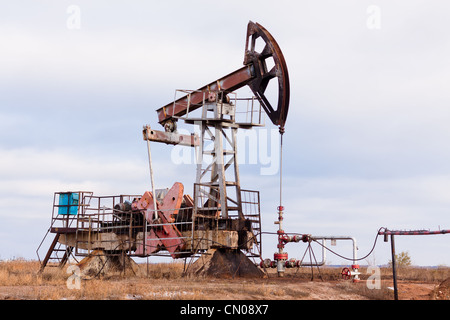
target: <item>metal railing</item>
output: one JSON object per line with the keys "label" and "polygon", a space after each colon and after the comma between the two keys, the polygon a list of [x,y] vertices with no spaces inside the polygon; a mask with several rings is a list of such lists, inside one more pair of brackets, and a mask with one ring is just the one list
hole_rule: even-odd
{"label": "metal railing", "polygon": [[[204,231],[232,230],[232,220],[238,220],[239,214],[238,208],[230,214],[228,219],[219,219],[220,207],[201,208],[195,204],[189,203],[183,204],[181,208],[164,210],[164,215],[171,218],[165,223],[161,220],[154,220],[154,210],[141,211],[132,209],[132,203],[135,198],[140,198],[141,195],[95,196],[92,192],[79,191],[75,192],[58,192],[54,193],[51,225],[36,251],[40,262],[39,251],[49,233],[60,234],[65,237],[63,242],[51,249],[56,252],[69,250],[76,256],[87,256],[95,250],[105,251],[109,255],[120,255],[126,252],[129,257],[156,256],[173,256],[174,252],[170,246],[170,241],[175,240],[183,244],[176,252],[177,257],[194,256],[198,253],[212,247],[227,247],[227,243],[215,233],[214,237],[204,238]],[[246,255],[253,256],[260,256],[261,248],[261,233],[259,191],[241,190],[242,206],[242,212],[248,225],[248,231],[252,232],[251,238],[245,241],[252,241],[252,245]],[[154,232],[165,228],[173,228],[176,232],[176,236],[161,238]],[[205,191],[200,201],[204,204],[208,195]],[[73,200],[67,200],[70,193]],[[59,248],[64,246],[65,250]]]}
{"label": "metal railing", "polygon": [[[227,98],[224,97],[225,93],[221,91],[213,91],[208,94],[197,90],[176,89],[175,91],[174,100],[172,107],[167,109],[168,114],[176,118],[175,111],[178,105],[177,102],[180,95],[185,96],[186,102],[178,102],[182,106],[186,106],[186,112],[185,116],[180,118],[187,120],[196,120],[202,117],[205,121],[208,118],[207,113],[203,109],[208,107],[211,103],[216,105],[222,109],[224,104],[232,106],[233,111],[229,114],[233,117],[233,121],[240,125],[251,126],[265,126],[265,119],[261,104],[255,96],[247,97],[238,97],[236,92],[231,92],[226,94]],[[203,108],[198,112],[202,115],[199,115],[189,109],[197,109],[199,105],[191,105],[191,95],[201,93],[203,94],[202,104]]]}

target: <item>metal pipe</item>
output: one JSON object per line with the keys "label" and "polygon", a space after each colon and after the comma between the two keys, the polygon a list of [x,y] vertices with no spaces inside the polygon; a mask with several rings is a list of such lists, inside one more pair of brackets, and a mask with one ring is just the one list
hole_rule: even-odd
{"label": "metal pipe", "polygon": [[274,224],[278,224],[279,228],[277,233],[278,235],[278,254],[274,254],[274,258],[277,262],[277,266],[278,276],[282,277],[285,271],[286,262],[287,260],[288,254],[283,251],[285,243],[284,238],[285,235],[282,224],[283,220],[283,212],[284,208],[282,205],[282,159],[283,137],[283,132],[280,126],[280,160],[279,195],[279,200],[280,202],[278,208],[278,219]]}
{"label": "metal pipe", "polygon": [[391,244],[392,262],[393,277],[394,291],[394,299],[397,300],[398,300],[397,280],[396,274],[395,247],[394,238],[394,234],[391,234]]}
{"label": "metal pipe", "polygon": [[[297,260],[295,265],[298,267],[305,266],[309,267],[314,266],[322,266],[326,264],[326,251],[325,240],[351,240],[353,244],[353,264],[356,265],[357,263],[357,249],[358,251],[356,240],[354,237],[346,236],[313,236],[315,237],[310,236],[310,239],[315,240],[322,240],[322,261],[315,263],[310,262],[308,263],[304,263],[299,260]],[[289,240],[285,242],[299,242],[300,237],[296,239],[287,237],[283,238]],[[275,261],[277,269],[282,261]],[[283,261],[283,265],[287,262]],[[286,265],[290,266],[288,263]],[[285,254],[287,253],[282,252]]]}
{"label": "metal pipe", "polygon": [[431,235],[446,234],[450,233],[450,230],[440,230],[436,231],[420,230],[405,231],[387,230],[383,231],[379,231],[378,235]]}
{"label": "metal pipe", "polygon": [[394,300],[398,300],[397,277],[396,269],[395,248],[394,235],[431,235],[446,234],[450,233],[450,230],[440,230],[436,231],[422,230],[409,230],[411,231],[392,230],[384,229],[384,231],[379,230],[378,235],[384,235],[384,241],[387,242],[388,240],[388,235],[392,236],[391,237],[391,243],[392,265],[393,278],[394,292]]}
{"label": "metal pipe", "polygon": [[[323,256],[322,262],[314,264],[312,262],[304,264],[302,263],[298,266],[323,266],[326,262],[326,247],[324,241],[327,240],[351,240],[353,244],[353,264],[356,265],[357,261],[357,249],[358,251],[356,240],[354,237],[348,236],[318,236],[302,235],[301,237],[297,235],[291,237],[282,230],[278,232],[279,236],[279,241],[278,248],[284,248],[284,243],[294,242],[298,242],[301,240],[304,242],[309,241],[304,239],[318,240],[322,240],[322,258]],[[281,224],[282,218],[280,219],[274,223]],[[287,255],[285,252],[279,252],[280,255],[282,253]],[[283,246],[280,245],[283,244]]]}
{"label": "metal pipe", "polygon": [[315,237],[310,237],[314,240],[320,240],[318,239],[327,240],[351,240],[353,243],[353,264],[356,264],[357,262],[357,249],[358,251],[356,240],[354,237],[348,236],[313,236]]}
{"label": "metal pipe", "polygon": [[[156,201],[156,197],[154,181],[153,171],[151,153],[150,142],[151,141],[147,140],[147,146],[149,161],[150,176],[151,180],[152,194],[154,209],[154,215],[152,219],[157,220],[158,216],[157,209]],[[147,219],[144,219],[145,226],[144,229],[144,236],[143,240],[144,246],[144,255],[146,255],[146,248],[147,246],[145,245],[147,238]],[[147,125],[147,129],[148,131],[148,127]]]}
{"label": "metal pipe", "polygon": [[154,209],[154,219],[155,221],[158,217],[157,212],[156,200],[156,196],[154,182],[154,178],[152,164],[151,151],[150,146],[150,142],[151,141],[147,140],[147,145],[149,161],[150,175],[151,180],[152,194]]}

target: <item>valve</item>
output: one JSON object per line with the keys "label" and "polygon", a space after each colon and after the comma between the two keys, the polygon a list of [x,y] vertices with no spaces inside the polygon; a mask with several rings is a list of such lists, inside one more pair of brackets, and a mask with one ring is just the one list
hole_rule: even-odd
{"label": "valve", "polygon": [[283,214],[284,208],[283,206],[279,206],[277,207],[278,215],[278,220],[273,223],[276,224],[281,225],[283,220]]}
{"label": "valve", "polygon": [[352,268],[353,282],[356,282],[360,281],[359,276],[360,272],[359,271],[360,266],[356,264],[354,264],[350,267]]}
{"label": "valve", "polygon": [[349,280],[353,278],[353,282],[357,282],[360,281],[359,276],[360,272],[359,271],[359,265],[354,264],[354,265],[351,266],[351,269],[347,267],[343,268],[341,272],[341,275],[344,280]]}
{"label": "valve", "polygon": [[294,258],[292,258],[290,259],[285,262],[285,266],[288,268],[293,268],[297,266],[297,260]]}
{"label": "valve", "polygon": [[347,267],[346,267],[342,269],[341,274],[341,275],[344,280],[348,280],[351,279],[351,272],[349,268]]}
{"label": "valve", "polygon": [[269,259],[264,259],[264,260],[260,262],[260,267],[263,268],[271,268],[272,266],[272,261]]}
{"label": "valve", "polygon": [[286,265],[286,261],[288,258],[288,254],[284,252],[279,252],[281,253],[274,253],[274,259],[276,262],[277,270],[278,274],[280,277],[284,275]]}

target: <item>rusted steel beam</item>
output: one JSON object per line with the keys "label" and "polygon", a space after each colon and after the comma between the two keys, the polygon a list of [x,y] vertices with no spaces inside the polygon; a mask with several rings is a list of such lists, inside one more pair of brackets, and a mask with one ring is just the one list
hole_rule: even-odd
{"label": "rusted steel beam", "polygon": [[[247,30],[246,44],[244,62],[245,66],[228,75],[209,84],[157,110],[158,118],[158,122],[164,126],[167,121],[173,118],[182,116],[200,107],[207,98],[208,92],[221,92],[226,94],[238,89],[246,85],[249,86],[271,120],[275,125],[280,126],[280,131],[284,127],[288,112],[290,92],[289,78],[286,63],[281,50],[274,38],[264,27],[257,23],[250,21]],[[276,79],[278,82],[278,103],[276,107],[272,106],[265,95],[266,90],[271,79]],[[265,45],[261,52],[257,52],[256,43],[257,39],[264,41]],[[266,60],[273,57],[274,67],[268,70]]]}
{"label": "rusted steel beam", "polygon": [[75,233],[77,232],[77,228],[73,227],[52,227],[50,230],[51,233],[66,234],[71,233]]}
{"label": "rusted steel beam", "polygon": [[173,132],[165,132],[151,129],[148,125],[143,128],[143,136],[144,140],[159,142],[175,145],[194,146],[199,146],[200,142],[197,134],[186,135],[184,134],[180,134]]}
{"label": "rusted steel beam", "polygon": [[63,267],[67,262],[70,256],[71,255],[74,248],[72,246],[68,246],[66,249],[64,254],[60,262],[59,267]]}
{"label": "rusted steel beam", "polygon": [[165,122],[173,117],[179,117],[184,115],[199,108],[207,98],[207,94],[210,92],[216,92],[220,91],[225,92],[231,92],[245,86],[249,81],[253,79],[253,66],[245,66],[209,84],[162,107],[157,110],[158,122],[163,125]]}
{"label": "rusted steel beam", "polygon": [[387,230],[377,232],[380,235],[431,235],[446,234],[450,233],[450,230],[440,230],[436,231],[420,230],[403,231],[399,230],[389,230],[385,229]]}

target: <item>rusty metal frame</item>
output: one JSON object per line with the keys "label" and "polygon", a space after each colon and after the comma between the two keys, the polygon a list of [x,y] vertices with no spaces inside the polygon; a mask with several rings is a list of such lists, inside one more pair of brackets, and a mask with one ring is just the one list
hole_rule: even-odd
{"label": "rusty metal frame", "polygon": [[[203,209],[220,211],[220,219],[234,222],[238,224],[251,222],[249,229],[259,230],[256,235],[253,233],[249,243],[256,243],[259,254],[252,252],[246,253],[251,256],[261,256],[261,221],[259,203],[259,192],[241,189],[236,153],[236,132],[239,127],[247,129],[261,124],[261,110],[258,114],[259,122],[253,124],[253,100],[251,106],[250,123],[239,123],[235,121],[236,104],[231,104],[228,95],[246,85],[250,87],[262,107],[273,123],[280,127],[280,132],[284,127],[288,111],[290,90],[287,66],[278,44],[269,32],[259,24],[250,21],[247,28],[244,63],[243,67],[197,90],[187,92],[185,96],[178,99],[157,110],[158,122],[165,127],[165,132],[154,130],[147,126],[143,130],[144,140],[161,142],[169,144],[198,147],[200,156],[211,154],[215,160],[213,165],[203,169],[197,162],[197,182],[194,189],[201,183],[201,179],[211,169],[211,176],[206,185],[211,189],[215,188],[218,195],[214,200],[214,194],[209,193],[216,205],[203,207]],[[140,225],[140,219],[136,225],[133,221],[136,216],[126,216],[128,214],[143,214],[142,210],[122,211],[115,209],[116,199],[120,204],[125,197],[141,198],[141,195],[127,196],[93,197],[92,192],[79,192],[79,207],[76,215],[55,216],[56,200],[57,194],[55,192],[51,226],[38,248],[37,253],[49,232],[56,234],[44,260],[43,268],[55,251],[65,251],[65,255],[60,261],[60,265],[65,263],[74,249],[76,255],[89,255],[94,248],[89,247],[96,241],[105,241],[96,245],[106,247],[106,242],[114,243],[118,247],[107,249],[109,254],[128,252],[130,257],[134,248],[139,245],[137,233],[173,227],[180,222],[170,220],[153,221]],[[176,133],[176,121],[183,116],[201,107],[205,108],[200,119],[184,119],[187,123],[200,121],[203,136],[199,139],[198,135],[184,135]],[[181,222],[186,225],[190,224],[190,235],[174,233],[168,235],[165,240],[182,239],[191,243],[190,250],[185,254],[196,255],[198,244],[194,242],[200,239],[194,239],[195,219],[198,209],[194,208],[184,208],[193,212],[192,222]],[[278,102],[276,108],[270,103],[265,95],[268,84],[273,79],[278,81]],[[204,150],[203,142],[205,133],[210,135],[215,142],[213,150]],[[225,178],[225,170],[230,167],[234,168],[234,180]],[[235,200],[226,194],[227,187],[235,188],[236,196]],[[206,117],[207,108],[215,106],[213,119]],[[260,38],[265,44],[261,52],[257,52],[256,43]],[[102,238],[104,234],[124,235],[118,239]],[[269,70],[265,61],[273,57],[274,67]],[[112,200],[112,206],[100,206],[103,200],[107,201]],[[243,207],[252,207],[254,212],[247,213]],[[168,252],[174,257],[179,257],[181,252]],[[224,150],[224,145],[228,142],[232,150]],[[156,250],[148,254],[144,251],[144,255],[158,255]],[[164,210],[182,210],[178,207],[171,207]],[[224,164],[225,155],[231,155],[230,159]],[[90,204],[92,199],[99,202],[97,206]],[[60,250],[58,246],[66,246],[66,250]],[[126,215],[125,220],[121,220],[120,214]],[[239,226],[235,231],[246,231]],[[231,129],[231,134],[227,134],[225,129]],[[244,195],[251,198],[240,199]],[[143,239],[141,245],[147,245]],[[205,107],[207,103],[214,105]],[[194,195],[194,202],[198,200]]]}
{"label": "rusty metal frame", "polygon": [[189,135],[181,134],[174,132],[168,132],[151,129],[149,125],[146,125],[143,130],[143,134],[144,140],[167,143],[165,144],[178,145],[189,146],[194,147],[200,144],[198,135],[194,134]]}
{"label": "rusty metal frame", "polygon": [[[273,37],[264,27],[257,23],[250,21],[247,28],[246,44],[244,62],[245,66],[182,97],[162,107],[157,110],[158,121],[163,127],[167,121],[176,121],[176,118],[184,115],[201,107],[205,98],[205,93],[214,92],[223,92],[226,94],[236,90],[246,85],[250,87],[271,120],[277,126],[284,127],[286,120],[289,106],[290,92],[289,77],[286,62],[279,46]],[[276,110],[264,95],[270,80],[275,78],[278,80],[278,102]],[[255,42],[260,37],[265,43],[264,49],[260,52],[256,51]],[[271,70],[267,70],[266,60],[271,57],[274,59],[275,66]]]}

